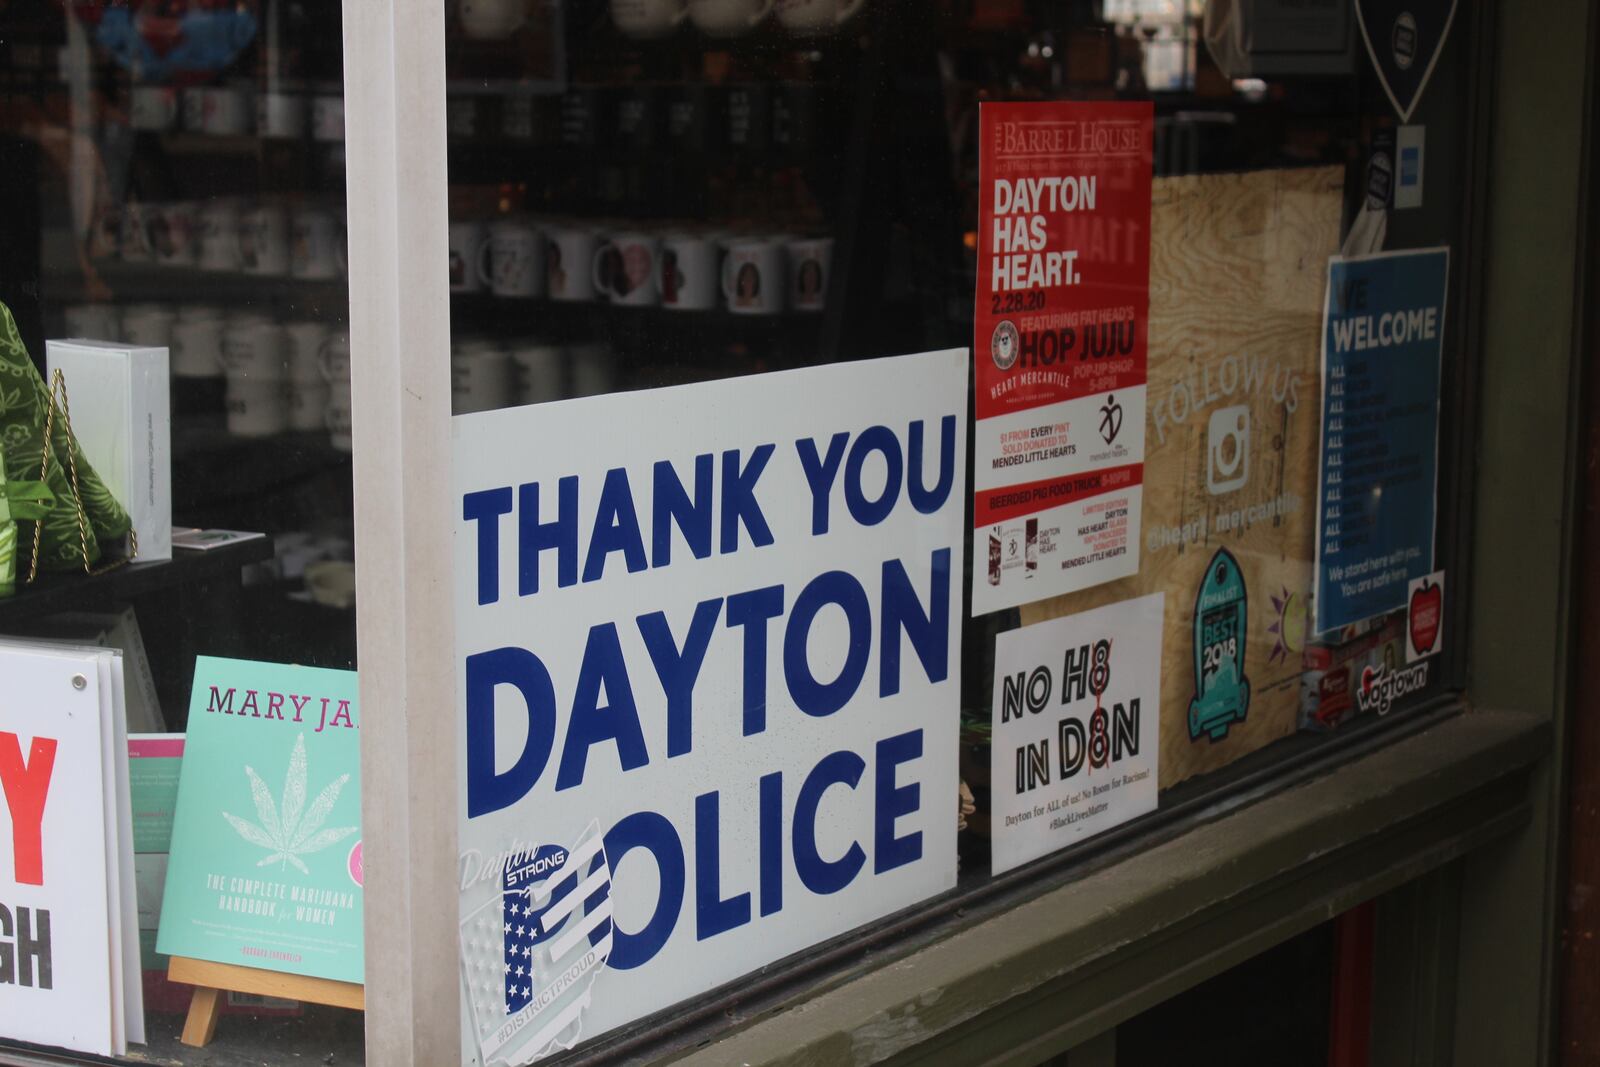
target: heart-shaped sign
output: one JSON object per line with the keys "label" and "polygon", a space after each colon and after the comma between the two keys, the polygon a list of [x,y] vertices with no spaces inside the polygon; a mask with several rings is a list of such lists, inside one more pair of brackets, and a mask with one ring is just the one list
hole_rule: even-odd
{"label": "heart-shaped sign", "polygon": [[1356,0],[1355,7],[1362,36],[1380,82],[1403,122],[1408,122],[1441,53],[1455,14],[1456,0]]}

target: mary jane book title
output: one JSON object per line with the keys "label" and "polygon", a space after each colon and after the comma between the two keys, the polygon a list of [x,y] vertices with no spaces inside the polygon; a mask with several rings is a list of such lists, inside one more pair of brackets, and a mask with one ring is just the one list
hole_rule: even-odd
{"label": "mary jane book title", "polygon": [[363,979],[358,706],[354,672],[202,657],[197,660],[158,941],[160,953],[359,983]]}

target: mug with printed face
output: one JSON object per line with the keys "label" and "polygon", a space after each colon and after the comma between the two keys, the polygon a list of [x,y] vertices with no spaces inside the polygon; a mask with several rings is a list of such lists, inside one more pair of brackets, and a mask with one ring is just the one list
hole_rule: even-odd
{"label": "mug with printed face", "polygon": [[289,274],[290,262],[289,219],[287,210],[281,205],[268,203],[255,206],[241,215],[238,230],[238,261],[246,273],[279,276]]}
{"label": "mug with printed face", "polygon": [[291,273],[294,277],[308,279],[330,279],[340,276],[343,257],[339,246],[343,239],[343,231],[336,214],[330,210],[310,208],[295,213],[292,226]]}
{"label": "mug with printed face", "polygon": [[487,227],[482,221],[464,220],[449,223],[449,287],[452,292],[466,293],[481,291],[485,281],[486,265],[483,261],[487,236]]}
{"label": "mug with printed face", "polygon": [[610,0],[612,19],[618,30],[627,36],[639,39],[646,39],[665,35],[678,26],[687,15],[686,0]]}
{"label": "mug with printed face", "polygon": [[348,338],[345,334],[331,334],[322,344],[318,358],[318,363],[321,374],[330,384],[336,387],[342,384],[348,386],[351,375],[351,351]]}
{"label": "mug with printed face", "polygon": [[594,227],[577,224],[555,227],[548,231],[549,238],[545,251],[546,289],[549,299],[560,301],[589,301],[595,298],[592,266],[595,258],[599,235]]}
{"label": "mug with printed face", "polygon": [[833,238],[806,238],[789,242],[787,247],[790,288],[789,306],[795,311],[820,311],[825,308],[834,242]]}
{"label": "mug with printed face", "polygon": [[784,310],[786,282],[784,241],[772,238],[746,238],[730,242],[723,260],[721,275],[722,290],[729,311],[735,314],[762,315],[778,314]]}
{"label": "mug with printed face", "polygon": [[543,236],[531,222],[518,219],[502,219],[489,228],[487,247],[487,276],[489,287],[495,295],[505,297],[533,297],[542,295],[546,281]]}
{"label": "mug with printed face", "polygon": [[689,14],[691,20],[697,28],[708,35],[716,37],[727,37],[738,36],[748,32],[760,23],[772,10],[774,0],[689,0]]}
{"label": "mug with printed face", "polygon": [[149,243],[148,220],[157,209],[156,205],[128,199],[123,205],[119,221],[119,255],[122,260],[130,262],[144,262],[154,258]]}
{"label": "mug with printed face", "polygon": [[598,247],[593,262],[593,282],[595,289],[613,304],[631,306],[645,306],[657,303],[656,274],[660,243],[654,236],[640,232],[625,232],[612,235]]}
{"label": "mug with printed face", "polygon": [[452,413],[459,414],[490,410],[506,406],[512,402],[513,382],[513,366],[510,354],[490,341],[468,341],[457,347],[451,355]]}
{"label": "mug with printed face", "polygon": [[233,271],[241,269],[238,232],[241,224],[241,211],[237,202],[228,198],[208,202],[198,213],[198,265],[204,271]]}
{"label": "mug with printed face", "polygon": [[662,239],[658,270],[657,283],[661,306],[675,310],[704,310],[716,307],[718,302],[720,249],[714,235],[686,232],[670,234]]}
{"label": "mug with printed face", "polygon": [[192,266],[197,263],[199,250],[198,232],[199,228],[199,208],[194,202],[176,202],[154,206],[145,213],[147,244],[153,258],[161,264],[171,266]]}

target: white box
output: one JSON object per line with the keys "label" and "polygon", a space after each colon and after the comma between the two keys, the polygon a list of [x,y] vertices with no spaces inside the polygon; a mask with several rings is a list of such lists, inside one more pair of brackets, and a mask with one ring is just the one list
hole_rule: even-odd
{"label": "white box", "polygon": [[168,349],[86,340],[49,340],[45,346],[48,374],[61,369],[67,387],[73,430],[85,454],[119,503],[130,513],[138,539],[138,561],[171,559],[171,490],[169,364]]}

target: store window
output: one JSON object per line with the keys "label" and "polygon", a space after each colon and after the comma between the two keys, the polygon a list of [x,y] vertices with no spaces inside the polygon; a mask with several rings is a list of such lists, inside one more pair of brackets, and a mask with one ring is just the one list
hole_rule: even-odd
{"label": "store window", "polygon": [[[453,558],[428,562],[454,599],[459,875],[459,1004],[465,1063],[515,1062],[643,1048],[673,1027],[1047,875],[1294,765],[1334,766],[1342,751],[1459,693],[1460,469],[1472,359],[1460,296],[1478,266],[1463,254],[1478,126],[1469,29],[1397,12],[1370,26],[1350,7],[997,0],[454,0],[444,11],[448,255]],[[338,4],[50,3],[1,3],[6,200],[0,298],[8,308],[5,489],[17,543],[0,650],[42,695],[0,721],[12,850],[1,906],[0,1040],[107,1056],[139,1045],[181,1064],[206,1043],[261,1062],[362,1057],[362,868],[355,645],[351,361],[399,359],[348,342],[347,276],[381,266],[346,258],[344,104]],[[99,903],[54,897],[60,840],[92,841]],[[85,708],[76,763],[42,717],[59,680]],[[102,800],[72,822],[36,800],[56,766]],[[45,969],[42,912],[95,906],[107,936],[54,935]],[[70,1024],[49,1007],[89,959],[109,981],[75,993]]]}
{"label": "store window", "polygon": [[[462,1029],[473,1058],[542,1059],[578,1042],[638,1043],[665,1009],[737,1004],[756,966],[803,974],[822,941],[892,939],[919,921],[1046,873],[1273,768],[1321,760],[1459,689],[1451,617],[1463,392],[1471,366],[1455,295],[1475,267],[1460,256],[1469,169],[1474,98],[1463,30],[1395,14],[1369,27],[1352,7],[1281,8],[1227,4],[632,0],[571,4],[461,0],[448,19],[449,274],[457,477],[457,622],[463,863],[490,865],[462,894]],[[961,424],[955,512],[925,490],[941,477],[935,429],[946,414]],[[733,543],[694,538],[698,506],[735,511]],[[760,457],[749,486],[768,526],[753,530],[727,486]],[[520,940],[484,915],[540,914]],[[951,392],[938,355],[970,349]],[[504,980],[493,963],[507,952],[538,962]],[[928,648],[951,619],[950,670]],[[517,834],[540,812],[538,841]]]}
{"label": "store window", "polygon": [[340,6],[268,0],[235,4],[38,1],[0,4],[0,136],[6,209],[0,213],[0,448],[3,454],[0,757],[8,812],[0,821],[0,1040],[26,1046],[197,1063],[215,1051],[270,1062],[309,1045],[359,1060],[362,1017],[296,993],[322,982],[359,992],[363,974],[356,666]]}

